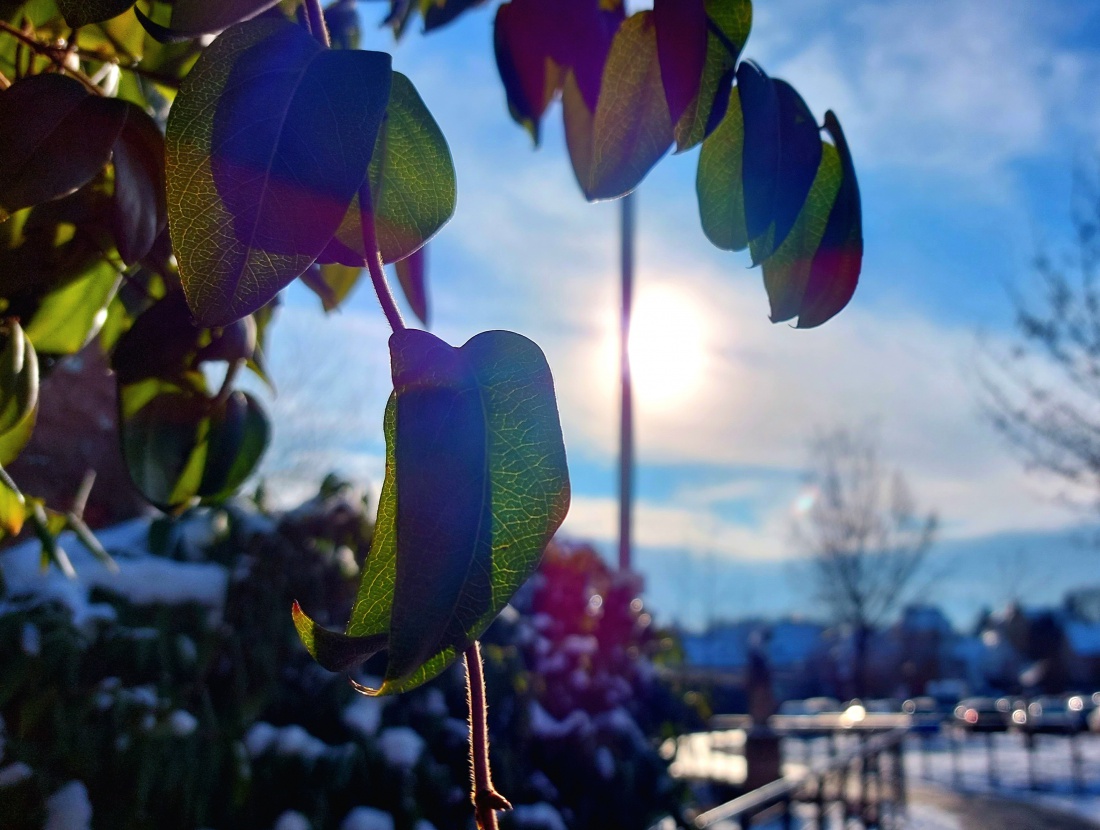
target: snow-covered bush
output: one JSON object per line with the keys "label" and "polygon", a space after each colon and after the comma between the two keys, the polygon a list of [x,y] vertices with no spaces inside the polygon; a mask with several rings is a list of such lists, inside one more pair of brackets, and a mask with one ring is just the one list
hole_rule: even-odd
{"label": "snow-covered bush", "polygon": [[[287,514],[270,515],[243,501],[217,512],[196,512],[181,520],[132,520],[100,534],[119,567],[112,573],[72,538],[61,538],[77,570],[76,580],[39,567],[38,545],[29,542],[0,552],[0,754],[0,828],[32,830],[48,827],[143,830],[320,830],[390,826],[395,830],[472,829],[464,678],[458,666],[425,687],[393,698],[368,698],[354,692],[346,678],[321,670],[302,649],[288,615],[292,598],[328,614],[317,621],[334,626],[348,615],[359,565],[369,546],[372,528],[364,502],[336,481],[327,481],[317,497]],[[609,571],[592,551],[552,546],[541,572],[486,639],[493,760],[498,786],[520,807],[509,820],[512,827],[638,827],[676,802],[677,795],[653,746],[663,724],[676,716],[647,658],[660,641],[636,598],[638,585]],[[379,668],[368,663],[355,678],[368,685]]]}

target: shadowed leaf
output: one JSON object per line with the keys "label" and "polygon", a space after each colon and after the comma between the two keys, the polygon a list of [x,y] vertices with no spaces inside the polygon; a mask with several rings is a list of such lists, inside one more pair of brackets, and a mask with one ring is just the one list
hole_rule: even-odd
{"label": "shadowed leaf", "polygon": [[89,182],[108,162],[113,147],[126,119],[126,104],[121,101],[91,96],[76,80],[57,74],[42,74],[23,79],[0,93],[0,220],[6,219],[13,211],[68,195]]}
{"label": "shadowed leaf", "polygon": [[573,72],[569,70],[565,79],[562,94],[563,115],[566,143],[575,177],[583,192],[589,178],[592,164],[593,113],[588,107],[578,86]]}
{"label": "shadowed leaf", "polygon": [[[454,166],[445,138],[412,84],[404,75],[394,72],[389,102],[370,161],[369,179],[374,212],[375,231],[383,261],[389,264],[407,257],[428,241],[453,215],[458,195]],[[367,262],[364,252],[359,199],[355,196],[333,239],[319,258],[323,262],[334,261],[344,265],[365,267]]]}
{"label": "shadowed leaf", "polygon": [[67,24],[74,29],[88,24],[101,22],[117,16],[125,12],[134,4],[134,0],[57,0],[57,5]]}
{"label": "shadowed leaf", "polygon": [[119,254],[127,264],[138,262],[150,251],[157,237],[167,224],[164,160],[165,152],[164,138],[156,124],[142,109],[127,103],[125,123],[114,146],[113,163],[115,172],[112,225]]}
{"label": "shadowed leaf", "polygon": [[36,423],[38,408],[37,402],[35,406],[14,428],[0,435],[0,466],[6,466],[16,459],[20,453],[27,444],[32,436]]}
{"label": "shadowed leaf", "polygon": [[747,233],[750,240],[758,239],[767,232],[773,221],[773,210],[779,161],[779,102],[773,81],[752,61],[744,61],[739,66],[736,76],[743,121],[744,139],[742,157],[742,173]]}
{"label": "shadowed leaf", "polygon": [[270,423],[260,404],[249,393],[234,391],[227,398],[224,404],[211,413],[206,462],[197,494],[205,501],[217,503],[233,495],[251,474],[267,449],[271,434]]}
{"label": "shadowed leaf", "polygon": [[707,51],[707,17],[704,0],[654,0],[653,11],[661,78],[672,123],[677,123],[699,92]]}
{"label": "shadowed leaf", "polygon": [[841,127],[834,114],[830,111],[825,114],[825,128],[832,137],[839,155],[842,177],[839,190],[811,268],[798,326],[803,329],[820,325],[844,308],[854,294],[861,269],[863,248],[860,192],[849,148]]}
{"label": "shadowed leaf", "polygon": [[177,31],[193,34],[202,34],[220,31],[240,22],[248,20],[275,6],[279,0],[221,0],[214,2],[207,0],[174,0],[171,22],[171,27]]}
{"label": "shadowed leaf", "polygon": [[593,120],[592,156],[588,178],[583,189],[588,200],[617,198],[633,190],[672,144],[673,132],[662,84],[655,29],[652,12],[640,12],[627,19],[616,34],[604,70],[598,103]]}
{"label": "shadowed leaf", "polygon": [[261,307],[312,263],[330,241],[364,177],[389,95],[389,56],[380,53],[324,50],[302,29],[281,19],[264,18],[232,26],[212,43],[184,81],[169,117],[167,131],[168,210],[173,244],[188,301],[202,325],[223,325]]}
{"label": "shadowed leaf", "polygon": [[36,353],[33,345],[17,322],[8,323],[9,332],[3,338],[3,345],[0,349],[0,436],[15,430],[37,406],[39,386],[39,371]]}
{"label": "shadowed leaf", "polygon": [[[374,539],[363,569],[358,595],[346,633],[377,650],[378,637],[388,634],[389,660],[381,694],[404,691],[436,675],[481,634],[536,567],[546,544],[566,514],[569,493],[564,451],[549,370],[539,348],[524,338],[508,332],[482,333],[457,350],[426,332],[407,330],[393,334],[391,345],[395,391],[387,407],[384,428],[387,444],[387,463]],[[298,628],[316,637],[307,617]],[[361,660],[372,650],[364,645]]]}
{"label": "shadowed leaf", "polygon": [[295,601],[292,606],[292,618],[300,638],[310,655],[320,664],[331,671],[347,671],[385,648],[388,639],[386,633],[362,637],[352,637],[328,630],[318,625],[303,612],[299,604]]}

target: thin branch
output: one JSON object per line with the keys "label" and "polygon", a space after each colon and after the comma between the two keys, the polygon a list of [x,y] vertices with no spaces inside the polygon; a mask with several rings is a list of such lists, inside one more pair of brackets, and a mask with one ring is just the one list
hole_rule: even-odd
{"label": "thin branch", "polygon": [[475,641],[464,653],[467,675],[472,787],[471,796],[475,811],[475,816],[479,830],[498,830],[496,810],[511,810],[511,804],[493,788],[491,777],[487,720],[487,706],[482,663],[479,644]]}
{"label": "thin branch", "polygon": [[5,32],[15,38],[23,45],[50,60],[56,68],[77,80],[91,93],[102,96],[103,92],[86,74],[78,69],[74,69],[66,64],[66,59],[72,52],[69,46],[62,47],[55,44],[43,43],[20,29],[0,19],[0,31]]}

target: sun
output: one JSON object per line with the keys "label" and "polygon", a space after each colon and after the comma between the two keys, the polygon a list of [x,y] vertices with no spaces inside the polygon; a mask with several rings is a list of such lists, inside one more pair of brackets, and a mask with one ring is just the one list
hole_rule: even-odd
{"label": "sun", "polygon": [[[629,351],[635,404],[643,412],[664,413],[690,405],[697,398],[707,371],[707,316],[700,301],[684,289],[666,284],[642,287],[636,294],[632,313]],[[607,340],[611,365],[617,366],[617,332],[611,331]]]}

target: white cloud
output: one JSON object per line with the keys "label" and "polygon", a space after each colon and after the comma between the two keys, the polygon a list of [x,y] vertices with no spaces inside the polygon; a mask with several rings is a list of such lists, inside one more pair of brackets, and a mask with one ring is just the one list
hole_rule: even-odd
{"label": "white cloud", "polygon": [[864,2],[844,6],[793,0],[760,9],[747,52],[760,56],[767,70],[794,83],[817,114],[829,107],[838,113],[861,166],[949,171],[971,183],[981,182],[1003,197],[993,174],[1003,172],[1006,164],[1048,151],[1063,129],[1095,138],[1100,112],[1092,83],[1100,66],[1098,52],[1060,45],[1079,22],[1069,4],[1035,3],[1024,0],[955,0]]}

